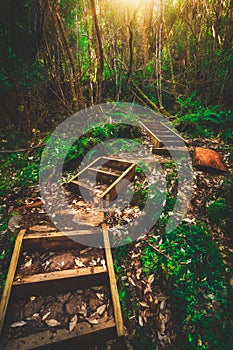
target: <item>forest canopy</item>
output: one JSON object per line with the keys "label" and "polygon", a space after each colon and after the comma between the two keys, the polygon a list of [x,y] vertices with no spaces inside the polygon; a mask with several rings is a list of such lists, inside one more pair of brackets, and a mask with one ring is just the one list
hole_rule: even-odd
{"label": "forest canopy", "polygon": [[5,129],[11,131],[15,128],[26,134],[33,135],[32,130],[43,130],[47,121],[58,120],[77,110],[96,103],[120,100],[130,102],[135,101],[173,114],[191,112],[196,108],[198,103],[202,106],[218,106],[219,110],[232,109],[232,69],[233,54],[232,43],[233,27],[232,14],[233,8],[231,0],[222,1],[170,0],[120,0],[116,2],[111,0],[36,0],[32,1],[22,0],[9,1],[0,4],[0,113]]}
{"label": "forest canopy", "polygon": [[[72,216],[68,216],[69,226],[80,212],[88,227],[88,213],[93,211],[99,227],[103,224],[117,229],[113,235],[123,240],[123,244],[113,251],[114,264],[118,285],[120,302],[130,349],[139,350],[144,349],[231,350],[233,341],[232,327],[233,301],[232,247],[233,203],[232,161],[233,125],[233,0],[8,0],[0,2],[0,177],[0,295],[7,283],[6,279],[14,245],[20,229],[32,232],[54,230],[46,210],[40,179],[44,161],[53,197],[60,185],[65,187]],[[123,168],[117,167],[89,168],[89,174],[98,171],[108,181],[121,178],[126,158],[142,160],[135,167],[133,187],[125,191],[129,196],[133,194],[131,202],[108,210],[96,211],[100,202],[95,196],[93,208],[65,186],[77,175],[77,168],[85,160],[92,162],[98,155],[97,146],[107,145],[107,156],[122,164]],[[67,149],[61,138],[53,138],[55,146],[45,152],[51,133],[77,111],[88,129]],[[32,318],[17,319],[10,326],[11,338],[28,328],[27,322],[44,327],[62,326],[51,312],[49,300],[49,309],[32,311]],[[144,214],[144,208],[148,198],[152,200],[147,213],[157,222],[146,235],[141,235],[136,242],[122,234],[125,223],[130,224]],[[40,257],[38,251],[31,257],[24,252],[23,271],[46,273],[50,257]],[[171,218],[175,220],[176,203],[181,196],[186,200],[187,211],[179,227],[170,232],[166,229]],[[127,123],[136,116],[131,110],[124,114],[124,105],[140,108],[147,107],[147,112],[140,114],[140,123],[153,109],[155,118],[149,123],[139,125]],[[193,157],[191,183],[183,181],[182,169],[186,169],[185,153]],[[58,174],[47,159],[61,160],[65,149],[66,153],[58,186],[53,182]],[[68,332],[83,317],[71,312],[64,320]],[[104,123],[102,103],[108,108],[114,101],[114,108]],[[97,125],[97,114],[88,113],[96,108],[87,108],[99,104],[101,113],[101,123]],[[71,269],[86,266],[74,257]],[[166,185],[165,195],[156,185],[163,180]],[[157,203],[163,203],[163,208],[157,219]],[[77,124],[70,123],[68,129],[77,132]],[[148,167],[151,177],[149,182],[143,172]],[[99,321],[88,318],[91,329]],[[145,147],[146,153],[140,153],[139,145]],[[177,147],[176,136],[182,143],[182,147]],[[171,157],[177,152],[178,163]],[[33,295],[28,304],[38,299]],[[110,182],[96,185],[102,185],[113,186]],[[72,140],[63,128],[66,138]],[[114,349],[114,344],[106,349]]]}

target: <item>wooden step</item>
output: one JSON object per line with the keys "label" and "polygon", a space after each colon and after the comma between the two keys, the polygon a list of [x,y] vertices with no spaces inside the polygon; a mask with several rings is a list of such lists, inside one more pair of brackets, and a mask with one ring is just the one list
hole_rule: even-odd
{"label": "wooden step", "polygon": [[[168,137],[172,141],[166,141],[166,147],[169,147],[169,142],[172,143],[176,142],[178,147],[182,143],[180,142],[186,143],[186,140],[185,140],[174,130],[164,123],[162,122],[158,123],[148,122],[144,122],[138,121],[141,126],[146,132],[155,148],[160,148],[163,144],[163,140],[165,143],[164,136],[164,135],[168,135]],[[178,143],[179,140],[179,145]]]}
{"label": "wooden step", "polygon": [[104,318],[101,322],[94,327],[86,322],[78,323],[72,332],[67,329],[57,329],[56,332],[51,332],[50,330],[44,331],[16,339],[11,340],[6,346],[3,350],[15,350],[44,349],[46,350],[53,345],[56,350],[60,345],[64,350],[68,346],[72,344],[72,346],[79,346],[80,340],[81,342],[84,337],[88,337],[92,336],[95,341],[97,337],[104,339],[107,339],[111,337],[116,337],[116,329],[115,322],[113,318]]}
{"label": "wooden step", "polygon": [[[79,267],[67,270],[55,271],[20,276],[15,278],[19,264],[20,257],[25,255],[25,249],[30,252],[42,252],[53,250],[59,253],[67,250],[79,248],[83,250],[88,248],[71,239],[84,236],[92,237],[92,232],[84,230],[84,232],[66,232],[65,234],[58,232],[46,232],[28,233],[24,230],[20,231],[16,241],[14,250],[7,278],[7,282],[3,294],[0,308],[1,330],[1,340],[0,345],[1,349],[18,349],[23,350],[36,348],[46,350],[52,348],[61,348],[71,344],[74,346],[84,339],[100,337],[103,341],[109,337],[115,336],[124,337],[124,329],[116,281],[108,235],[107,226],[100,232],[104,248],[103,250],[106,261],[106,266],[101,266]],[[89,324],[85,318],[78,321],[74,328],[70,333],[68,324],[60,325],[56,330],[53,328],[47,330],[41,329],[35,329],[35,332],[22,335],[15,339],[9,339],[8,334],[9,330],[9,326],[12,322],[10,317],[12,307],[17,304],[20,300],[30,300],[29,297],[34,296],[35,300],[39,297],[48,297],[63,293],[76,293],[77,290],[87,290],[96,286],[101,286],[97,288],[109,288],[111,301],[113,308],[113,316],[108,316],[106,312],[103,316],[98,319],[98,323],[93,325]],[[89,249],[98,249],[89,247]]]}
{"label": "wooden step", "polygon": [[[68,186],[71,185],[77,185],[80,189],[83,188],[88,191],[90,196],[95,196],[111,201],[115,199],[120,191],[122,191],[125,185],[126,184],[121,182],[123,179],[131,181],[135,175],[135,170],[136,164],[125,160],[114,158],[104,157],[100,157],[90,164],[76,175],[68,182]],[[85,177],[89,182],[90,183],[85,183]]]}
{"label": "wooden step", "polygon": [[180,155],[184,154],[188,152],[188,149],[186,147],[182,147],[168,148],[163,147],[161,148],[154,148],[152,149],[152,153],[156,155],[160,155],[168,157],[172,157],[171,153],[170,153],[171,151],[173,155],[175,154]]}

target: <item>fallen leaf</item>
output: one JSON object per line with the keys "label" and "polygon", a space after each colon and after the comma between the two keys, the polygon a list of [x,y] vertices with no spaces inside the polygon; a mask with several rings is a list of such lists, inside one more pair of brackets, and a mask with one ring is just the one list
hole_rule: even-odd
{"label": "fallen leaf", "polygon": [[87,316],[87,310],[79,310],[77,311],[79,315],[81,315],[85,317]]}
{"label": "fallen leaf", "polygon": [[97,308],[97,310],[96,310],[99,315],[102,316],[102,315],[106,309],[106,304],[103,305]]}
{"label": "fallen leaf", "polygon": [[32,264],[32,259],[31,259],[26,263],[25,263],[24,267],[30,267]]}
{"label": "fallen leaf", "polygon": [[46,262],[41,265],[45,268],[43,269],[46,270],[48,266],[48,265],[52,262],[47,260]]}
{"label": "fallen leaf", "polygon": [[134,286],[136,286],[136,285],[131,277],[128,277],[129,282]]}
{"label": "fallen leaf", "polygon": [[136,277],[139,281],[140,277],[141,273],[142,273],[142,270],[143,269],[139,268],[136,273]]}
{"label": "fallen leaf", "polygon": [[147,283],[145,290],[144,291],[144,295],[149,294],[147,293],[152,293],[152,290],[150,285],[148,284]]}
{"label": "fallen leaf", "polygon": [[96,294],[98,298],[98,299],[103,300],[104,298],[104,294],[102,293],[96,293]]}
{"label": "fallen leaf", "polygon": [[139,322],[139,324],[142,328],[144,324],[143,322],[143,319],[140,315],[138,320]]}
{"label": "fallen leaf", "polygon": [[78,319],[77,315],[74,315],[71,320],[69,324],[69,331],[72,332],[75,327],[77,323]]}
{"label": "fallen leaf", "polygon": [[162,333],[166,332],[165,331],[165,325],[163,322],[160,327],[161,334]]}
{"label": "fallen leaf", "polygon": [[43,314],[42,320],[44,320],[49,316],[51,312],[50,311],[48,312],[44,315]]}
{"label": "fallen leaf", "polygon": [[139,303],[142,307],[149,308],[149,305],[145,302],[139,302]]}
{"label": "fallen leaf", "polygon": [[107,269],[105,259],[102,259],[101,262],[101,264],[105,270]]}
{"label": "fallen leaf", "polygon": [[95,325],[99,323],[100,322],[96,319],[90,318],[86,318],[86,319],[91,325]]}
{"label": "fallen leaf", "polygon": [[154,281],[154,274],[153,274],[149,276],[148,280],[148,284],[151,285]]}
{"label": "fallen leaf", "polygon": [[79,258],[75,258],[75,264],[79,267],[85,267],[85,266],[81,261]]}
{"label": "fallen leaf", "polygon": [[49,319],[51,320],[47,320],[45,321],[48,326],[52,327],[56,327],[61,325],[61,323],[54,319]]}
{"label": "fallen leaf", "polygon": [[131,257],[132,259],[137,258],[141,255],[141,253],[135,254],[134,252]]}
{"label": "fallen leaf", "polygon": [[93,290],[96,291],[101,291],[103,288],[103,286],[95,286],[90,288]]}
{"label": "fallen leaf", "polygon": [[163,300],[160,305],[160,310],[163,310],[165,307],[165,300]]}
{"label": "fallen leaf", "polygon": [[23,321],[18,321],[11,324],[10,327],[12,328],[21,327],[27,324],[27,322],[26,322],[22,320]]}

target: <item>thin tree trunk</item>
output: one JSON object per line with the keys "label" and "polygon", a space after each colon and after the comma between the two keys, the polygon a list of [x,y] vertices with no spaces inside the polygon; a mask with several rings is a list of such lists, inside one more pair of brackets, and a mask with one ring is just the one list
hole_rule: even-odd
{"label": "thin tree trunk", "polygon": [[75,59],[72,51],[68,42],[68,41],[63,23],[60,14],[56,5],[55,4],[53,9],[51,5],[49,5],[49,7],[57,32],[57,37],[60,44],[60,46],[63,51],[63,53],[64,57],[68,57],[70,64],[72,72],[71,82],[70,83],[73,101],[73,106],[76,111],[79,107],[79,103],[81,106],[82,92],[81,83],[77,72]]}
{"label": "thin tree trunk", "polygon": [[104,61],[104,54],[102,41],[101,32],[98,20],[95,0],[91,0],[92,18],[93,16],[94,25],[96,33],[98,48],[98,56],[99,64],[97,70],[97,84],[96,99],[96,103],[100,103],[102,98],[102,83],[103,79]]}
{"label": "thin tree trunk", "polygon": [[131,27],[131,23],[128,29],[129,29],[129,63],[128,74],[128,78],[131,78],[133,73],[133,31]]}

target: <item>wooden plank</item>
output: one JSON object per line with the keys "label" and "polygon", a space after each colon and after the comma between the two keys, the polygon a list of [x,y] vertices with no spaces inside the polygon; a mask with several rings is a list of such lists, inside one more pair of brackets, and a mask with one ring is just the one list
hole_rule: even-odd
{"label": "wooden plank", "polygon": [[26,350],[40,348],[45,347],[45,349],[53,344],[57,346],[60,343],[64,344],[64,350],[68,342],[72,341],[72,344],[82,338],[86,336],[90,335],[94,338],[103,334],[110,333],[114,336],[116,327],[115,322],[113,318],[108,319],[107,317],[102,317],[104,318],[99,319],[99,324],[93,326],[86,322],[77,323],[77,324],[72,332],[67,329],[57,329],[55,333],[49,330],[33,334],[10,341],[6,346],[4,350],[11,350],[15,349],[20,350]]}
{"label": "wooden plank", "polygon": [[[79,181],[75,179],[79,176],[84,172],[91,168],[92,168],[96,167],[93,165],[96,165],[97,166],[99,161],[101,161],[100,167],[102,165],[102,159],[106,159],[108,161],[106,162],[111,162],[111,167],[121,170],[118,168],[124,166],[125,169],[127,166],[132,164],[132,162],[126,160],[122,161],[120,159],[107,157],[99,157],[83,169],[77,174],[70,179],[67,183],[67,184],[71,183],[75,183]],[[117,176],[119,175],[117,174],[116,174]]]}
{"label": "wooden plank", "polygon": [[[114,169],[119,170],[123,172],[123,171],[127,170],[127,169],[132,163],[132,161],[127,160],[119,158],[102,157],[101,160],[104,159],[108,161],[102,165],[102,160],[99,166],[97,162],[97,164],[101,169],[101,166],[108,167],[110,167]],[[119,177],[119,174],[118,175]]]}
{"label": "wooden plank", "polygon": [[[106,224],[104,225],[103,236],[107,264],[108,270],[101,266],[97,266],[85,268],[50,272],[46,273],[22,277],[20,281],[13,281],[23,243],[27,246],[36,242],[45,242],[49,245],[51,240],[63,240],[61,247],[66,249],[66,242],[72,241],[60,232],[38,232],[25,235],[25,230],[21,230],[17,238],[9,270],[7,282],[10,287],[7,294],[8,298],[4,311],[1,318],[4,321],[8,307],[22,298],[33,295],[45,295],[58,292],[71,291],[81,288],[88,288],[94,285],[100,285],[109,284],[113,303],[114,313],[114,317],[109,318],[107,315],[100,319],[98,324],[93,326],[84,321],[77,324],[74,330],[70,333],[68,329],[56,329],[56,332],[48,330],[11,340],[4,338],[4,350],[15,349],[19,350],[36,349],[57,349],[60,345],[65,347],[70,344],[79,344],[80,338],[84,341],[90,337],[105,336],[110,333],[114,336],[117,334],[121,338],[124,334],[124,329],[114,269],[108,233]],[[70,236],[77,237],[77,232],[74,231],[66,233]]]}
{"label": "wooden plank", "polygon": [[19,256],[21,249],[23,238],[24,235],[26,230],[21,230],[18,235],[15,244],[14,249],[9,267],[6,281],[4,290],[2,295],[0,307],[0,335],[2,330],[2,329],[7,309],[10,296],[13,282],[18,262]]}
{"label": "wooden plank", "polygon": [[169,126],[162,122],[160,123],[163,125],[168,129],[180,139],[186,144],[187,142],[187,140],[186,140],[181,136],[174,130],[169,127]]}
{"label": "wooden plank", "polygon": [[94,267],[81,268],[49,272],[47,273],[37,274],[26,276],[21,277],[20,280],[15,281],[13,282],[13,286],[30,284],[39,283],[43,283],[45,289],[46,287],[45,282],[54,281],[54,280],[58,281],[70,278],[73,278],[86,276],[90,276],[94,274],[102,274],[108,272],[101,266],[92,266]]}
{"label": "wooden plank", "polygon": [[[176,137],[178,140],[182,140],[185,143],[187,143],[187,139],[186,141],[182,136],[178,134],[178,132],[165,123],[161,121],[159,124],[147,122],[144,125],[154,133],[157,133],[158,130],[158,134],[167,133],[165,132],[170,132],[170,136],[172,137]],[[160,134],[159,136],[161,136]]]}
{"label": "wooden plank", "polygon": [[100,158],[98,158],[89,164],[77,174],[70,179],[67,183],[68,184],[74,180],[81,174],[85,171],[91,166],[95,164]]}
{"label": "wooden plank", "polygon": [[59,238],[69,239],[69,237],[74,238],[81,235],[91,235],[95,233],[95,231],[90,229],[87,230],[73,231],[59,232],[61,231],[47,232],[40,232],[30,233],[26,233],[23,238],[23,241],[38,239],[48,239],[48,238],[52,240],[53,239]]}
{"label": "wooden plank", "polygon": [[108,275],[107,271],[102,267],[91,267],[86,269],[86,271],[75,272],[77,270],[72,270],[68,273],[64,271],[53,272],[46,274],[42,274],[30,276],[24,278],[19,281],[15,281],[12,290],[11,298],[11,302],[15,302],[15,300],[24,299],[33,295],[50,295],[58,293],[64,293],[77,290],[78,289],[85,289],[97,285],[106,285],[108,282]]}
{"label": "wooden plank", "polygon": [[96,231],[90,230],[71,231],[65,232],[48,232],[46,233],[42,232],[38,232],[27,234],[24,237],[22,245],[23,245],[22,249],[25,251],[35,251],[39,250],[41,251],[65,249],[63,248],[69,249],[77,249],[84,245],[79,243],[80,237],[87,239],[89,236],[95,238],[97,234]]}
{"label": "wooden plank", "polygon": [[124,328],[119,297],[117,284],[115,274],[110,244],[107,225],[103,223],[102,227],[103,231],[104,243],[105,247],[107,264],[110,283],[110,287],[112,296],[112,300],[113,304],[115,318],[118,338],[124,336]]}
{"label": "wooden plank", "polygon": [[[97,189],[91,188],[85,184],[83,184],[81,180],[74,180],[68,183],[77,185],[86,189],[95,195],[100,198],[105,198],[108,194],[108,200],[113,200],[117,195],[115,190],[117,185],[120,186],[120,181],[125,178],[131,180],[135,173],[135,169],[136,164],[125,160],[120,160],[113,158],[105,157],[96,159],[96,167],[101,159],[101,164],[98,165],[101,167],[103,159],[108,161],[103,165],[107,167],[109,166],[114,169],[118,169],[123,168],[121,175],[105,171],[105,170],[94,169],[91,167],[87,167],[84,169],[87,173],[93,172],[97,173],[96,178],[96,182],[100,182],[104,185],[108,185],[108,189],[101,191]],[[75,178],[76,178],[80,175],[78,174]],[[109,165],[108,162],[112,162]]]}
{"label": "wooden plank", "polygon": [[[131,165],[123,174],[119,176],[117,180],[111,185],[100,195],[97,196],[101,198],[107,197],[105,196],[110,193],[113,189],[115,189],[118,184],[119,184],[122,179],[126,179],[127,177],[127,175],[129,175],[128,179],[132,178],[133,177],[135,172],[135,168],[136,164],[132,164],[131,162]],[[114,199],[114,197],[113,195],[111,199],[110,197],[110,200]],[[131,176],[130,174],[131,172]]]}
{"label": "wooden plank", "polygon": [[162,143],[162,141],[146,126],[143,122],[139,121],[139,123],[142,127],[143,128],[144,128],[151,140],[152,144],[156,147],[160,147]]}
{"label": "wooden plank", "polygon": [[99,173],[101,173],[114,176],[117,177],[119,176],[119,174],[112,172],[108,171],[95,168],[89,168],[89,169]]}
{"label": "wooden plank", "polygon": [[166,156],[170,157],[172,156],[170,152],[171,151],[176,154],[181,155],[187,152],[188,152],[187,148],[183,147],[184,148],[179,147],[171,148],[167,148],[163,147],[165,148],[153,148],[152,151],[153,154]]}
{"label": "wooden plank", "polygon": [[118,162],[115,164],[119,165],[117,164],[122,163],[127,166],[128,165],[132,164],[132,162],[128,160],[124,159],[123,161],[121,158],[113,157],[103,157],[101,158],[111,161],[115,162],[114,161]]}
{"label": "wooden plank", "polygon": [[76,180],[74,180],[68,183],[69,184],[74,184],[82,187],[88,190],[89,191],[94,193],[95,195],[96,191],[96,190],[90,187],[89,187],[85,184],[80,181]]}

